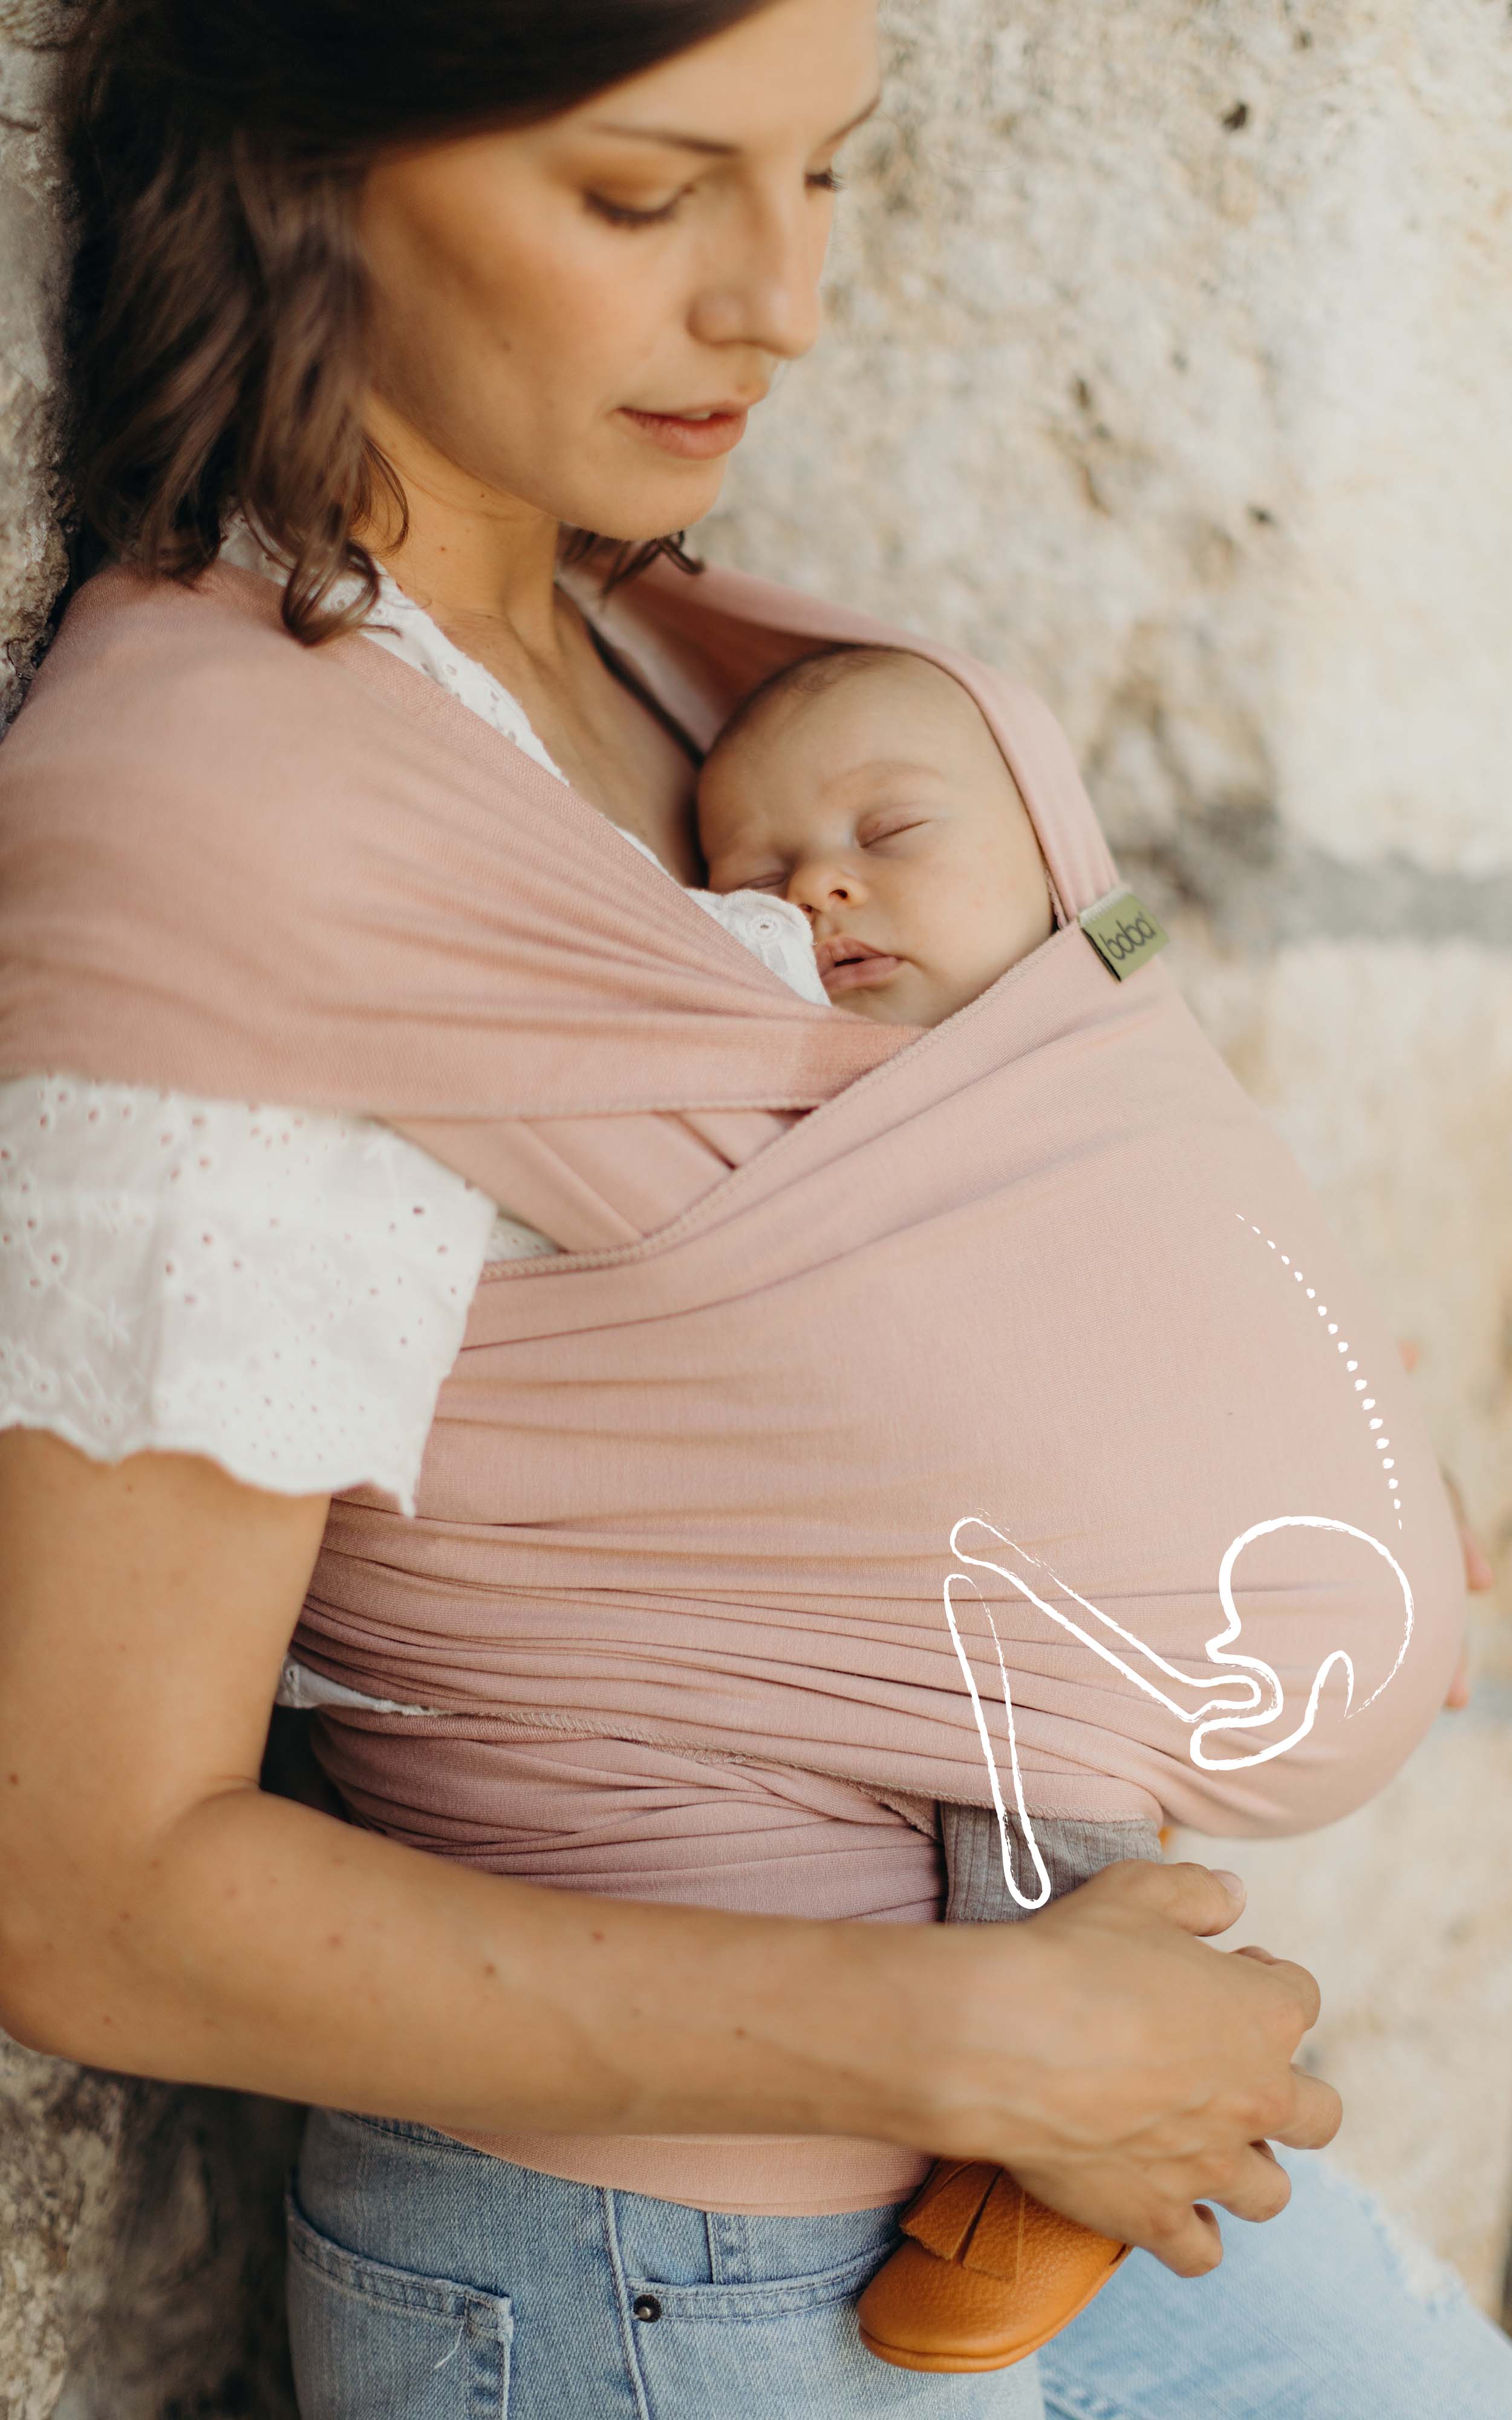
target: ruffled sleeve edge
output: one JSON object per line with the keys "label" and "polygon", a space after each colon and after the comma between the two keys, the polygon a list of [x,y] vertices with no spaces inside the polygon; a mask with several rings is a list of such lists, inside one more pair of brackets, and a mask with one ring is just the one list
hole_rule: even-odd
{"label": "ruffled sleeve edge", "polygon": [[417,1510],[413,1476],[377,1469],[318,1468],[300,1464],[270,1470],[254,1455],[209,1450],[202,1437],[185,1434],[181,1438],[161,1424],[127,1428],[106,1444],[61,1411],[41,1413],[36,1407],[0,1404],[0,1433],[19,1426],[55,1435],[98,1465],[112,1466],[139,1452],[181,1453],[210,1461],[239,1483],[276,1496],[338,1495],[362,1485],[389,1496],[403,1517],[413,1518]]}

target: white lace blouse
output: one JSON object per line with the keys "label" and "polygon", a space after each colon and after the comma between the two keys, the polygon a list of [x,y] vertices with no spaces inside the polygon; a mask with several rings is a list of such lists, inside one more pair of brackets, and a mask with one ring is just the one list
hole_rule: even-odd
{"label": "white lace blouse", "polygon": [[[438,1391],[456,1355],[484,1264],[559,1249],[422,1149],[370,1119],[40,1075],[0,1081],[0,1426],[42,1427],[104,1462],[147,1448],[204,1453],[243,1481],[280,1493],[323,1493],[367,1482],[409,1512]],[[384,575],[371,635],[439,683],[563,781],[516,700]],[[689,894],[801,995],[825,1004],[807,920],[793,903],[762,892]],[[243,526],[227,538],[226,559],[281,577]],[[286,1666],[281,1700],[300,1704],[337,1691]]]}

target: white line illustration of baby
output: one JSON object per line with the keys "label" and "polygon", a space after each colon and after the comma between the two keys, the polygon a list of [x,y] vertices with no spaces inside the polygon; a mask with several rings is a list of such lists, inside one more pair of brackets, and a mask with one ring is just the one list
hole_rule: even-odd
{"label": "white line illustration of baby", "polygon": [[[1271,1761],[1295,1746],[1314,1727],[1323,1688],[1336,1665],[1345,1674],[1345,1719],[1373,1704],[1400,1668],[1412,1637],[1414,1610],[1411,1583],[1398,1560],[1379,1539],[1347,1522],[1314,1514],[1281,1515],[1256,1523],[1234,1539],[1222,1558],[1216,1585],[1227,1623],[1205,1643],[1210,1669],[1185,1673],[1061,1579],[1057,1573],[980,1514],[970,1514],[952,1525],[949,1550],[961,1562],[993,1574],[1192,1730],[1187,1750],[1195,1765],[1209,1771],[1237,1770]],[[1214,1756],[1207,1748],[1211,1736],[1268,1728],[1285,1714],[1285,1689],[1273,1667],[1234,1648],[1242,1629],[1233,1592],[1234,1571],[1242,1554],[1257,1538],[1290,1528],[1327,1529],[1361,1542],[1390,1565],[1401,1592],[1406,1619],[1393,1668],[1368,1697],[1354,1704],[1354,1661],[1342,1647],[1328,1654],[1314,1676],[1304,1715],[1287,1735],[1238,1755]],[[1046,1904],[1051,1883],[1024,1800],[1011,1684],[993,1610],[970,1572],[950,1572],[943,1586],[944,1609],[986,1761],[1001,1844],[1004,1880],[1017,1905],[1030,1912]],[[955,1612],[954,1591],[968,1588],[981,1606],[996,1653],[1007,1725],[1014,1809],[1040,1885],[1039,1897],[1027,1899],[1014,1878],[1004,1796],[991,1732]],[[1042,1595],[1022,1571],[965,1549],[960,1534],[974,1526],[986,1532],[1082,1609],[1094,1628],[1087,1627]],[[1186,1706],[1161,1681],[1188,1691],[1211,1691],[1217,1681],[1242,1694],[1208,1697],[1199,1706]]]}

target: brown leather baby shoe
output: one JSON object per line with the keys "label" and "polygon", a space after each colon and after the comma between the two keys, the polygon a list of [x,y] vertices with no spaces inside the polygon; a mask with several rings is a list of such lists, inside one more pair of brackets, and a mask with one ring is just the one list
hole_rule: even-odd
{"label": "brown leather baby shoe", "polygon": [[1028,2356],[1071,2322],[1113,2273],[1130,2249],[1053,2211],[1030,2195],[1005,2171],[986,2162],[937,2161],[900,2221],[905,2240],[870,2280],[856,2305],[861,2339],[872,2352],[894,2366],[928,2372],[976,2372],[1004,2367]]}

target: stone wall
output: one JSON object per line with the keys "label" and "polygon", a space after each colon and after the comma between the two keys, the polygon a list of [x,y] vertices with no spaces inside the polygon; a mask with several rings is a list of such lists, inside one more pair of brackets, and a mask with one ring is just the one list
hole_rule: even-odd
{"label": "stone wall", "polygon": [[59,486],[56,469],[57,388],[57,301],[67,245],[60,180],[49,128],[48,106],[57,62],[56,46],[72,12],[55,0],[0,0],[0,729],[15,707],[66,568],[58,526]]}
{"label": "stone wall", "polygon": [[296,2149],[298,2113],[282,2104],[240,2095],[177,2089],[95,2072],[24,2053],[0,2038],[0,2416],[12,2420],[295,2420],[283,2316],[282,2177]]}
{"label": "stone wall", "polygon": [[[810,584],[1006,661],[1047,693],[1074,737],[1124,865],[1159,901],[1178,939],[1173,959],[1200,1016],[1295,1146],[1421,1360],[1426,1404],[1501,1562],[1512,1542],[1512,814],[1505,768],[1512,759],[1512,494],[1504,436],[1512,393],[1512,21],[1491,0],[893,0],[888,111],[863,139],[834,257],[832,333],[765,409],[702,541],[713,556]],[[1253,1881],[1252,1935],[1308,1959],[1329,1995],[1315,2051],[1350,2102],[1340,2153],[1498,2304],[1512,2180],[1511,1651],[1491,1604],[1475,1618],[1476,1695],[1376,1806],[1313,1840],[1224,1851]],[[0,2404],[2,2420],[152,2420],[289,2412],[276,2319],[275,2192],[295,2114],[230,2095],[168,2092],[7,2051],[0,2062]],[[48,0],[0,0],[0,622],[14,676],[42,630],[61,567],[54,491],[54,300],[64,243],[44,117],[59,12]]]}

